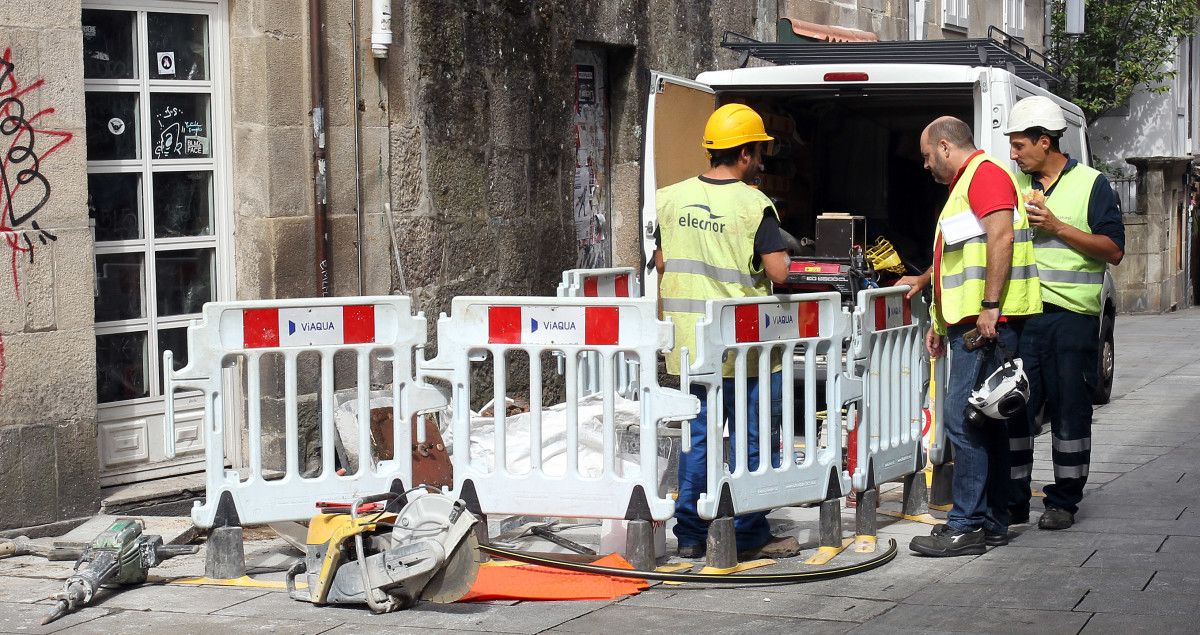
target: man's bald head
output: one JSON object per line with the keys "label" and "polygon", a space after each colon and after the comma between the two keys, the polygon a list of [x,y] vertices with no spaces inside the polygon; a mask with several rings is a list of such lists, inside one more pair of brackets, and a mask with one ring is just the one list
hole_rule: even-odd
{"label": "man's bald head", "polygon": [[929,170],[936,182],[951,185],[958,170],[976,150],[971,129],[966,123],[954,117],[943,116],[930,123],[922,133],[920,140],[920,148],[925,168]]}
{"label": "man's bald head", "polygon": [[930,145],[935,146],[943,140],[955,147],[973,152],[976,148],[974,143],[972,130],[966,123],[959,119],[951,116],[943,116],[930,123],[925,129],[922,135]]}

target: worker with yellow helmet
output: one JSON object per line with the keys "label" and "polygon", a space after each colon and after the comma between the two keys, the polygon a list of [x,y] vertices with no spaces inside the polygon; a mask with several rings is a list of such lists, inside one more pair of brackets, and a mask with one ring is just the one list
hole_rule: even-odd
{"label": "worker with yellow helmet", "polygon": [[[790,263],[774,206],[767,196],[750,186],[762,170],[763,146],[774,139],[766,133],[761,116],[743,104],[727,104],[716,110],[707,121],[702,142],[710,157],[710,168],[700,175],[658,190],[655,263],[660,279],[659,289],[662,312],[674,321],[675,347],[667,356],[668,373],[680,375],[680,349],[695,350],[696,323],[705,315],[705,302],[710,299],[764,296],[772,294],[771,283],[785,282]],[[706,388],[694,385],[691,390],[700,399],[701,411],[691,424],[692,449],[681,456],[675,530],[681,556],[694,558],[704,555],[708,523],[697,515],[697,501],[706,488],[707,422]],[[740,559],[795,556],[801,549],[795,537],[771,537],[765,511],[738,516],[735,520],[737,547]],[[745,399],[748,422],[758,422],[759,389],[769,390],[772,424],[772,465],[779,465],[782,382],[781,371],[775,368],[768,388],[756,378],[749,379]],[[723,409],[730,427],[735,406],[732,361],[724,369]],[[748,470],[758,469],[758,425],[748,425]],[[711,440],[715,451],[721,452],[721,438]]]}

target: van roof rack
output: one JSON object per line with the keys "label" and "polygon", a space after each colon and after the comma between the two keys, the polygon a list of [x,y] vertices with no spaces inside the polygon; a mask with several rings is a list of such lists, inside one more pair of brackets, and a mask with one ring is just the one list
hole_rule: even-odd
{"label": "van roof rack", "polygon": [[995,26],[989,26],[988,37],[971,39],[820,43],[792,43],[764,42],[727,30],[721,41],[721,47],[740,53],[739,67],[745,67],[751,57],[781,65],[808,65],[846,63],[888,63],[943,64],[1003,68],[1023,79],[1050,90],[1062,83],[1055,66],[1042,54]]}

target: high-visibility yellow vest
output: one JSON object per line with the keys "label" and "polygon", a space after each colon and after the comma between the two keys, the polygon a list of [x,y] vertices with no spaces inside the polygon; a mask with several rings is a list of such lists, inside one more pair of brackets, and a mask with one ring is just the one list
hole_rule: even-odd
{"label": "high-visibility yellow vest", "polygon": [[[1044,301],[1081,314],[1101,315],[1100,300],[1106,264],[1102,261],[1084,254],[1051,234],[1035,229],[1033,237],[1034,254],[1038,268],[1042,295]],[[1092,234],[1087,217],[1092,189],[1100,174],[1096,169],[1077,163],[1071,170],[1061,174],[1046,201],[1046,206],[1059,219],[1083,232]],[[1021,174],[1016,178],[1024,193],[1032,189],[1032,175]]]}
{"label": "high-visibility yellow vest", "polygon": [[[667,369],[669,374],[680,375],[680,350],[687,346],[691,360],[696,358],[696,325],[706,314],[705,300],[771,295],[771,287],[760,263],[754,264],[754,239],[766,208],[777,214],[768,196],[741,182],[720,184],[706,183],[697,177],[657,190],[656,199],[664,268],[659,287],[664,315],[674,321],[675,346],[667,355]],[[754,376],[758,356],[752,354],[747,360],[749,375]],[[733,377],[733,357],[728,357],[722,375]]]}
{"label": "high-visibility yellow vest", "polygon": [[[980,313],[984,294],[987,263],[987,249],[986,234],[942,247],[939,283],[935,286],[933,314],[935,330],[944,335],[948,326]],[[1028,221],[1023,205],[1019,202],[1013,213],[1014,240],[1010,275],[999,297],[1001,316],[1021,316],[1037,314],[1043,310]],[[968,197],[970,183],[980,165],[988,161],[1001,168],[1013,181],[1015,191],[1021,191],[1009,170],[982,152],[971,159],[952,189],[939,219],[934,241],[935,251],[942,242],[941,226],[945,220],[961,214],[973,214]]]}

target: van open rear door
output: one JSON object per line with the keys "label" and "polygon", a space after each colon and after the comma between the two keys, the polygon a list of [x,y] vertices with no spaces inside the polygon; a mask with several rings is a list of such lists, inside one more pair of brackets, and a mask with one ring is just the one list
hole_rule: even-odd
{"label": "van open rear door", "polygon": [[703,131],[708,118],[716,107],[715,93],[709,86],[690,80],[652,71],[647,115],[643,172],[643,203],[641,217],[644,262],[648,264],[643,286],[646,297],[656,297],[658,280],[653,265],[655,245],[653,234],[657,226],[656,215],[656,189],[699,175],[708,168],[708,159],[702,144]]}

